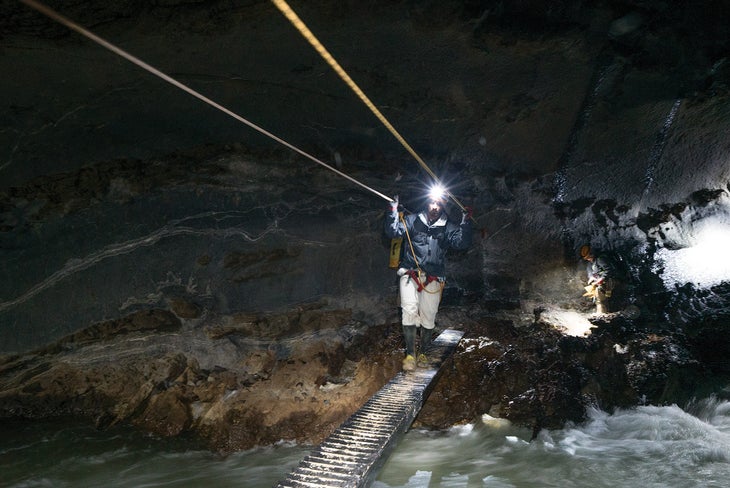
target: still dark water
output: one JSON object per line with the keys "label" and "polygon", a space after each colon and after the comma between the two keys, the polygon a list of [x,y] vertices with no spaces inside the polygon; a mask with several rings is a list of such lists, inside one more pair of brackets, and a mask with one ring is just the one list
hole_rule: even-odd
{"label": "still dark water", "polygon": [[[684,409],[674,406],[655,407],[648,406],[608,413],[594,410],[586,423],[544,433],[529,443],[529,432],[486,418],[481,422],[437,432],[411,430],[388,460],[373,488],[570,487],[673,487],[730,487],[730,402],[712,398],[697,402]],[[0,441],[0,486],[5,487],[225,487],[268,488],[286,476],[308,452],[308,447],[286,444],[223,456],[210,452],[183,439],[158,439],[127,428],[119,428],[101,432],[82,424],[56,421],[40,423],[3,423]]]}

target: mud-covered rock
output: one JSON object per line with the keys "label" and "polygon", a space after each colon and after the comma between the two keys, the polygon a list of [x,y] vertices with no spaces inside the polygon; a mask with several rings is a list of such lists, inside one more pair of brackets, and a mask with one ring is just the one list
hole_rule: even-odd
{"label": "mud-covered rock", "polygon": [[[301,310],[289,314],[305,324],[293,336],[273,338],[266,343],[244,330],[233,330],[221,336],[208,337],[202,326],[182,329],[176,315],[161,310],[154,312],[138,312],[122,319],[94,325],[33,353],[3,357],[0,363],[0,418],[16,417],[32,419],[51,417],[75,416],[88,419],[101,428],[123,422],[162,436],[193,434],[207,441],[212,449],[227,451],[244,449],[288,439],[309,442],[322,439],[350,415],[392,376],[401,363],[392,344],[400,338],[392,338],[393,328],[363,328],[354,334],[348,327],[349,312],[318,310],[316,316]],[[215,365],[220,347],[226,347],[229,361],[226,365]]]}

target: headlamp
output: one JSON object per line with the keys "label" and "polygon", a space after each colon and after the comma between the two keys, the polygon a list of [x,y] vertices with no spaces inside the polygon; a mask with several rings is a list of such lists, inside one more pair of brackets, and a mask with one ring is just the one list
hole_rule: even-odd
{"label": "headlamp", "polygon": [[446,192],[445,188],[439,184],[435,184],[430,188],[428,196],[430,201],[439,201],[443,203]]}

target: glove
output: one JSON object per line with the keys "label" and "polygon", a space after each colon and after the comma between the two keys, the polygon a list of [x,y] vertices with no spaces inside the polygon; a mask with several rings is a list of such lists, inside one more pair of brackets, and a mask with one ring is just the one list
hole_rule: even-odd
{"label": "glove", "polygon": [[603,284],[604,280],[604,279],[598,276],[593,276],[588,280],[588,284],[590,284],[596,286]]}
{"label": "glove", "polygon": [[462,217],[462,224],[467,222],[472,218],[473,212],[473,208],[469,206],[467,206],[463,212]]}
{"label": "glove", "polygon": [[397,211],[399,204],[399,196],[397,195],[395,195],[390,203],[390,208],[393,212]]}

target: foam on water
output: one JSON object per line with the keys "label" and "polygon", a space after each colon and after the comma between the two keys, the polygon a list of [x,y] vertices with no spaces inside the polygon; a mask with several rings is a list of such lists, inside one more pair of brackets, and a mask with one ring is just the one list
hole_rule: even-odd
{"label": "foam on water", "polygon": [[[728,402],[711,399],[690,407],[692,414],[676,406],[648,406],[608,413],[598,410],[591,411],[587,423],[555,431],[543,431],[535,441],[528,442],[530,432],[512,427],[511,433],[485,425],[477,425],[468,439],[453,432],[439,436],[423,432],[412,432],[387,463],[379,479],[377,488],[392,488],[409,486],[403,480],[414,470],[431,470],[430,484],[421,486],[504,487],[510,486],[613,487],[667,487],[723,486],[730,473],[730,406]],[[413,455],[429,451],[429,456]]]}
{"label": "foam on water", "polygon": [[[559,430],[541,432],[537,439],[530,441],[531,432],[485,416],[485,421],[455,427],[445,431],[411,430],[404,438],[384,466],[372,488],[583,487],[721,487],[730,479],[730,401],[712,398],[692,403],[684,409],[674,406],[644,406],[610,413],[592,410],[586,422]],[[52,423],[4,423],[0,444],[0,470],[3,487],[45,487],[105,486],[111,488],[142,487],[195,487],[199,486],[269,488],[288,474],[308,452],[308,447],[287,444],[223,456],[206,450],[185,439],[157,439],[125,428],[102,432],[85,425]]]}

